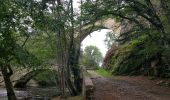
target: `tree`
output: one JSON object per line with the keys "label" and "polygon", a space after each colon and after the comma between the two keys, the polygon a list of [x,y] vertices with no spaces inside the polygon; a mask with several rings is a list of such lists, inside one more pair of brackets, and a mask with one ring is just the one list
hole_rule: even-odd
{"label": "tree", "polygon": [[114,33],[112,32],[107,32],[104,40],[105,46],[106,44],[107,49],[111,49],[111,48],[114,42],[115,44],[116,40],[116,37]]}
{"label": "tree", "polygon": [[[27,1],[17,0],[0,0],[0,19],[1,23],[0,32],[0,50],[3,52],[0,54],[1,66],[1,70],[2,70],[7,89],[9,100],[15,100],[16,98],[11,85],[10,78],[12,72],[11,66],[11,62],[14,62],[25,67],[33,67],[32,63],[37,63],[36,67],[41,65],[39,65],[39,60],[31,59],[31,57],[41,59],[45,61],[52,58],[56,57],[59,68],[59,76],[61,79],[62,95],[65,95],[66,88],[68,88],[72,95],[76,95],[77,91],[76,90],[80,89],[80,84],[78,84],[79,75],[78,60],[76,62],[75,59],[78,59],[78,52],[75,48],[74,35],[74,26],[75,22],[74,21],[73,0],[66,1],[56,0],[58,1],[44,0],[31,0]],[[73,74],[75,80],[71,80],[71,76],[73,76],[69,74]],[[48,40],[49,45],[46,44]],[[76,86],[74,86],[74,81]]]}
{"label": "tree", "polygon": [[1,51],[0,58],[0,68],[4,79],[7,92],[8,99],[11,100],[16,100],[16,97],[13,88],[10,78],[10,77],[13,73],[11,66],[11,60],[15,59],[15,53],[16,47],[15,47],[17,44],[15,39],[16,39],[17,34],[15,30],[15,26],[17,25],[15,22],[16,19],[17,21],[17,14],[19,13],[15,13],[12,11],[16,11],[15,7],[10,0],[8,1],[3,0],[1,1],[0,2],[0,20],[1,24],[0,29],[0,53]]}
{"label": "tree", "polygon": [[31,2],[23,2],[19,0],[15,1],[11,0],[5,1],[7,0],[1,0],[0,3],[0,20],[1,24],[0,29],[0,50],[1,54],[0,55],[0,67],[4,80],[7,92],[8,100],[15,100],[17,99],[14,92],[10,77],[13,73],[13,66],[26,67],[30,67],[34,68],[41,65],[39,61],[34,55],[30,54],[27,49],[24,48],[29,38],[30,37],[34,34],[33,29],[33,21],[29,14],[28,9],[27,7],[31,7],[24,5]]}
{"label": "tree", "polygon": [[99,66],[99,64],[101,64],[103,57],[102,59],[102,54],[99,49],[95,46],[89,45],[91,46],[86,46],[83,54],[82,60],[82,64],[83,64],[88,67],[91,68],[95,68]]}

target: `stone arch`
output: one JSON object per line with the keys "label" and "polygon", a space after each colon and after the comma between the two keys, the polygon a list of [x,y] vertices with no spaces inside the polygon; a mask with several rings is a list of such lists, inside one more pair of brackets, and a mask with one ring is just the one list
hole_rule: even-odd
{"label": "stone arch", "polygon": [[117,36],[119,36],[121,28],[120,22],[116,22],[114,19],[110,18],[102,20],[95,21],[97,22],[87,24],[85,25],[81,28],[81,33],[79,28],[76,29],[75,37],[74,35],[76,42],[80,42],[81,43],[91,32],[96,31],[102,29],[109,29],[115,32]]}
{"label": "stone arch", "polygon": [[14,87],[19,88],[25,88],[28,82],[33,78],[39,74],[43,72],[48,70],[52,71],[56,71],[57,70],[47,69],[36,69],[38,70],[34,70],[29,72],[22,76],[14,83]]}

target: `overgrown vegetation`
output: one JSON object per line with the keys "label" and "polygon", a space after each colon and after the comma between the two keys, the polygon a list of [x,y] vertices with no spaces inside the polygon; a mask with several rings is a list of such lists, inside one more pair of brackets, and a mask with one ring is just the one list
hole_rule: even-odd
{"label": "overgrown vegetation", "polygon": [[115,53],[112,59],[114,59],[111,64],[113,65],[113,73],[116,74],[134,75],[139,74],[144,74],[146,75],[151,74],[149,75],[159,74],[155,72],[149,73],[151,71],[155,69],[153,67],[153,69],[149,67],[152,60],[157,59],[159,59],[159,52],[161,52],[161,49],[157,43],[155,43],[146,36],[141,36],[141,37],[130,42],[121,46]]}

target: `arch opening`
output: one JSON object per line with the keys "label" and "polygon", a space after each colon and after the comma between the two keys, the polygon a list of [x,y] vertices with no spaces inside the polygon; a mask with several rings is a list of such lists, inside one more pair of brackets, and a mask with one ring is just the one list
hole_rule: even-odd
{"label": "arch opening", "polygon": [[[107,34],[110,33],[115,36],[118,37],[120,33],[121,26],[120,23],[116,22],[114,19],[108,18],[109,19],[101,20],[97,21],[93,24],[88,25],[83,27],[81,32],[78,37],[81,44],[81,55],[80,59],[83,58],[84,61],[83,55],[85,58],[85,52],[88,52],[84,49],[89,46],[93,46],[94,48],[97,47],[97,50],[98,48],[100,53],[101,51],[102,59],[99,63],[98,61],[98,65],[100,68],[103,62],[103,58],[105,57],[106,52],[110,49],[106,43]],[[81,63],[81,61],[83,60],[80,60],[80,65]],[[94,58],[92,57],[88,59]],[[90,52],[93,53],[93,51]],[[90,56],[92,56],[91,54]],[[97,57],[98,59],[98,56]]]}
{"label": "arch opening", "polygon": [[106,34],[109,32],[114,32],[110,29],[101,29],[96,31],[95,31],[91,33],[87,36],[86,36],[82,42],[81,43],[81,49],[84,50],[86,46],[93,45],[93,46],[97,46],[100,50],[102,54],[102,56],[106,56],[105,55],[108,49],[107,48],[104,42],[105,37],[106,39]]}

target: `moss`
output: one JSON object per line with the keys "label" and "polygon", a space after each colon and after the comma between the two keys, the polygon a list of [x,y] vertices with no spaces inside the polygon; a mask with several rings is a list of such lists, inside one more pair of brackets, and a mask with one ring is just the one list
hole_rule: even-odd
{"label": "moss", "polygon": [[[148,37],[144,35],[139,38],[135,39],[132,41],[121,46],[116,52],[112,58],[110,66],[111,64],[112,68],[112,73],[115,75],[137,75],[145,73],[143,69],[146,71],[146,68],[150,69],[150,64],[153,59],[157,59],[157,56],[158,58],[160,52],[162,51],[161,46],[159,46],[157,42],[153,42],[153,40],[148,39]],[[146,73],[148,72],[145,72]]]}

